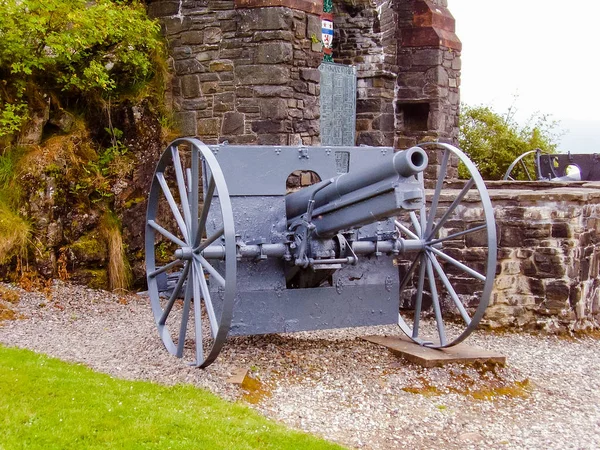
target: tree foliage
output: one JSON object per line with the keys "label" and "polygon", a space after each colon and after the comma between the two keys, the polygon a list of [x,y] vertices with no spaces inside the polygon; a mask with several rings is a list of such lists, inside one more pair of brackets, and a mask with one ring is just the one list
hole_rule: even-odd
{"label": "tree foliage", "polygon": [[161,51],[162,45],[158,24],[147,17],[145,8],[140,1],[104,0],[0,0],[0,136],[8,135],[19,131],[30,113],[46,98],[76,98],[80,101],[101,98],[125,92],[150,79],[154,71],[154,55]]}
{"label": "tree foliage", "polygon": [[515,120],[515,110],[513,106],[504,114],[497,113],[487,106],[472,106],[462,105],[461,110],[459,128],[459,146],[475,163],[484,179],[495,180],[501,179],[510,165],[517,157],[530,150],[538,148],[547,153],[555,153],[559,136],[556,130],[558,123],[546,115],[535,114],[522,125]]}

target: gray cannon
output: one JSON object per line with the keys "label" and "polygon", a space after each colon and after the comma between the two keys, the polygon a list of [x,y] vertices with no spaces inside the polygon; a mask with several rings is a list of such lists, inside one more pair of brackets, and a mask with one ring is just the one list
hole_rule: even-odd
{"label": "gray cannon", "polygon": [[[236,336],[362,326],[397,324],[414,342],[431,347],[448,347],[464,340],[480,322],[488,303],[494,279],[496,260],[496,239],[492,205],[478,171],[461,151],[447,144],[435,144],[444,151],[435,153],[440,174],[430,187],[423,184],[423,172],[429,163],[426,152],[418,146],[395,154],[392,148],[368,147],[311,147],[206,145],[194,138],[176,139],[161,156],[150,189],[146,225],[146,263],[148,290],[158,332],[169,353],[192,360],[194,365],[206,367],[217,357],[228,335]],[[305,179],[317,178],[322,181],[289,193],[285,182],[299,170]],[[471,174],[470,180],[448,184],[456,158],[462,162]]]}
{"label": "gray cannon", "polygon": [[538,148],[524,153],[519,156],[511,163],[503,177],[504,181],[545,181],[562,182],[585,181],[600,181],[600,154],[596,153],[581,154],[563,153],[559,154],[547,153]]}

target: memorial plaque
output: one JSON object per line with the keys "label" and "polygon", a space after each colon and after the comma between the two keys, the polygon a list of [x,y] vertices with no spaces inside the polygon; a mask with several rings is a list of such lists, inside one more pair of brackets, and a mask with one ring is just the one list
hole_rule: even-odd
{"label": "memorial plaque", "polygon": [[320,121],[321,145],[328,146],[355,146],[356,104],[356,67],[324,62],[319,66],[320,74]]}

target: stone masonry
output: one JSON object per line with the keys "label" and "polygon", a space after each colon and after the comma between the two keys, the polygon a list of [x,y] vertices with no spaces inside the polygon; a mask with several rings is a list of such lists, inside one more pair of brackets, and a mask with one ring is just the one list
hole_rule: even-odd
{"label": "stone masonry", "polygon": [[[498,249],[494,289],[482,323],[494,329],[522,329],[558,332],[588,331],[600,328],[600,193],[600,183],[512,182],[488,182],[487,187],[494,208]],[[448,242],[443,249],[445,253],[481,273],[485,271],[488,252],[482,233],[473,233]],[[484,212],[477,196],[466,195],[457,211],[457,218],[447,221],[444,233],[453,234],[482,225]],[[479,303],[482,287],[481,282],[450,265],[440,261],[453,283],[456,292],[465,304],[473,306]],[[450,188],[442,192],[440,215],[452,202],[459,191]],[[451,299],[445,294],[442,298],[443,304],[453,305]]]}
{"label": "stone masonry", "polygon": [[[161,21],[170,49],[173,78],[171,102],[182,134],[198,136],[207,143],[263,144],[316,145],[320,142],[319,113],[319,66],[322,56],[320,43],[322,0],[149,0],[149,13]],[[460,42],[454,33],[454,21],[444,0],[371,0],[358,2],[334,1],[334,39],[333,54],[335,62],[356,65],[358,75],[357,112],[357,144],[384,145],[406,148],[423,139],[440,139],[455,143],[457,136],[460,72]]]}
{"label": "stone masonry", "polygon": [[533,191],[531,182],[521,186],[511,183],[489,183],[491,199],[494,205],[498,234],[498,266],[494,294],[484,319],[493,327],[519,327],[552,331],[587,330],[600,326],[600,227],[600,183],[559,184],[551,182],[537,182]]}
{"label": "stone masonry", "polygon": [[455,23],[444,1],[392,1],[342,2],[334,3],[335,23],[337,38],[334,42],[334,54],[336,61],[357,66],[358,76],[357,125],[358,144],[375,145],[393,145],[397,148],[407,148],[423,140],[439,139],[448,142],[456,142],[458,134],[458,121],[461,43],[454,33]]}
{"label": "stone masonry", "polygon": [[169,43],[173,76],[171,99],[173,109],[182,134],[198,136],[206,143],[228,142],[233,144],[312,145],[319,143],[319,73],[317,68],[322,55],[313,49],[310,36],[320,34],[320,16],[286,7],[237,8],[234,1],[220,0],[198,1],[182,0],[178,1],[151,1],[149,7],[150,14],[160,19]]}

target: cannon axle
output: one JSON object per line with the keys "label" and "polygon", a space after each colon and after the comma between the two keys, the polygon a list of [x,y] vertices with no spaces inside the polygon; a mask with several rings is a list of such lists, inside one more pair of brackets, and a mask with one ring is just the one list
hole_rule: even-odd
{"label": "cannon axle", "polygon": [[[380,254],[400,254],[423,251],[428,244],[426,241],[417,239],[390,239],[392,240],[370,241],[357,241],[352,243],[352,249],[357,255],[368,256]],[[290,255],[290,244],[281,243],[277,244],[248,244],[238,243],[236,255],[238,259],[258,259],[268,257],[285,259],[287,255]],[[207,247],[200,252],[195,252],[208,260],[224,260],[226,253],[225,249],[222,245],[216,244]],[[191,248],[185,249],[178,249],[175,253],[176,258],[185,260],[191,258],[193,252]],[[441,243],[434,243],[435,246],[441,247]]]}

